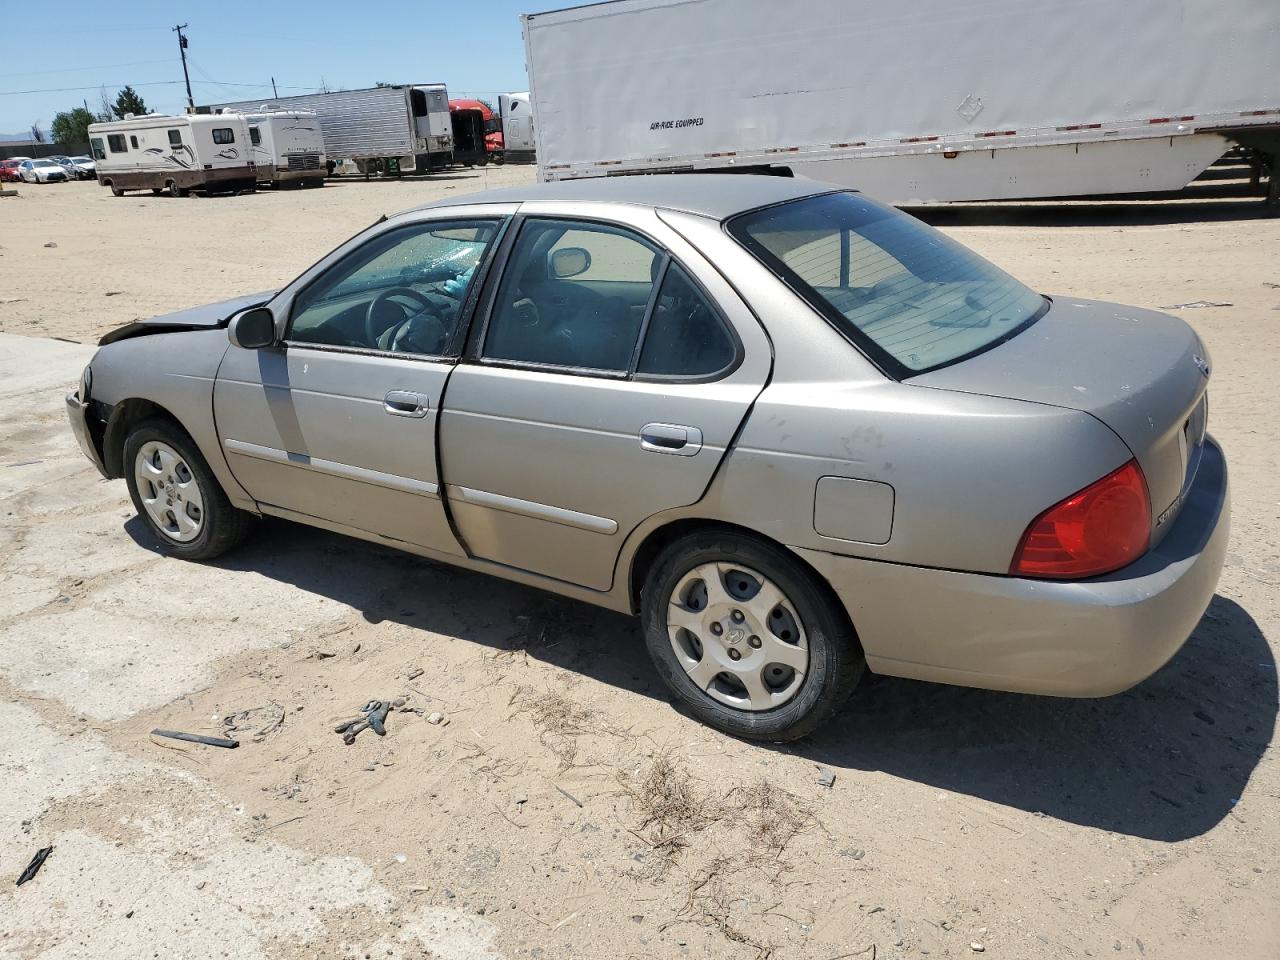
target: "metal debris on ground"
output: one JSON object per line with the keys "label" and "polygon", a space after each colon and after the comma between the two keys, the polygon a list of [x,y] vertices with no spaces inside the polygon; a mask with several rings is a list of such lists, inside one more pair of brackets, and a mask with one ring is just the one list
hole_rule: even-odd
{"label": "metal debris on ground", "polygon": [[262,742],[268,735],[277,731],[283,727],[286,711],[285,707],[274,700],[265,705],[246,709],[225,715],[222,722],[228,734],[245,734],[247,731],[254,742]]}
{"label": "metal debris on ground", "polygon": [[817,781],[818,785],[828,789],[833,787],[836,777],[835,772],[828,768],[820,767]]}
{"label": "metal debris on ground", "polygon": [[53,850],[53,846],[49,846],[39,849],[31,861],[16,881],[16,886],[20,886],[26,883],[35,877]]}
{"label": "metal debris on ground", "polygon": [[391,709],[402,709],[406,703],[405,698],[398,698],[394,701],[372,699],[360,708],[361,716],[342,723],[335,727],[335,732],[342,735],[344,744],[350,745],[354,743],[357,735],[365,729],[371,729],[379,736],[386,736],[385,721]]}
{"label": "metal debris on ground", "polygon": [[239,747],[239,741],[183,732],[160,729],[156,729],[152,731],[152,736],[158,736],[211,746],[233,749]]}
{"label": "metal debris on ground", "polygon": [[1180,309],[1210,308],[1221,307],[1230,307],[1234,305],[1232,302],[1219,302],[1203,300],[1196,301],[1165,306],[1161,309],[1175,310]]}
{"label": "metal debris on ground", "polygon": [[575,804],[578,808],[583,808],[584,806],[583,802],[572,794],[558,785],[552,784],[558,792]]}

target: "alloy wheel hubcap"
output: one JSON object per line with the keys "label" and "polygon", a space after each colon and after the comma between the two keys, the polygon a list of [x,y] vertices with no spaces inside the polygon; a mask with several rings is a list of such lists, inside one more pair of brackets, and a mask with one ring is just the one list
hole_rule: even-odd
{"label": "alloy wheel hubcap", "polygon": [[203,528],[204,512],[202,493],[192,471],[179,453],[167,444],[157,441],[150,441],[141,447],[136,457],[134,467],[137,489],[145,510],[156,527],[170,539],[179,542],[188,542],[196,538]]}
{"label": "alloy wheel hubcap", "polygon": [[778,587],[760,573],[733,563],[706,563],[689,571],[678,583],[669,600],[667,620],[669,638],[677,658],[692,681],[710,697],[730,707],[755,712],[776,708],[790,701],[800,689],[808,669],[809,655],[807,636],[792,603]]}

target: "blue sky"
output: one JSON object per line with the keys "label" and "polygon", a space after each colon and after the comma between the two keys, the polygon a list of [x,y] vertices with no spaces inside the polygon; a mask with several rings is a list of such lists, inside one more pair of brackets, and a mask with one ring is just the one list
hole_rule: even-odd
{"label": "blue sky", "polygon": [[473,0],[469,2],[377,3],[330,0],[276,3],[222,1],[212,4],[141,2],[114,3],[57,0],[46,2],[6,4],[0,12],[0,133],[17,133],[38,121],[45,131],[55,113],[87,102],[96,111],[102,84],[112,96],[125,82],[134,85],[150,109],[172,113],[186,107],[174,24],[189,22],[189,63],[196,104],[271,95],[270,77],[275,76],[280,94],[314,92],[324,81],[330,88],[371,86],[376,82],[447,82],[451,95],[508,92],[527,89],[519,14],[574,5],[573,0]]}

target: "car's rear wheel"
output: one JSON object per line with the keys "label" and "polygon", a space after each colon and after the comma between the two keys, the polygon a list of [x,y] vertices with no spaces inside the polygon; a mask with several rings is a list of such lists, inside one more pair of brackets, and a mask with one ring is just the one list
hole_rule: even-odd
{"label": "car's rear wheel", "polygon": [[666,548],[651,567],[642,592],[642,618],[647,647],[660,675],[680,702],[702,721],[727,733],[749,739],[785,741],[801,738],[831,719],[848,698],[866,668],[860,645],[835,599],[796,558],[764,540],[731,531],[710,531],[683,538]]}
{"label": "car's rear wheel", "polygon": [[166,552],[181,559],[198,560],[211,559],[227,551],[243,540],[252,527],[253,515],[232,506],[195,444],[185,432],[167,420],[149,420],[135,427],[125,440],[124,459],[128,489],[137,512],[158,539]]}

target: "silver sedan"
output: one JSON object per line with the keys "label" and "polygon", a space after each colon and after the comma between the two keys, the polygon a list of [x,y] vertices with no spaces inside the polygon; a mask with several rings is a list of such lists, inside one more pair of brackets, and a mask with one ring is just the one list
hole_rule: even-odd
{"label": "silver sedan", "polygon": [[732,735],[773,740],[799,738],[834,716],[866,671],[994,689],[1072,696],[1107,696],[1143,680],[1176,653],[1205,611],[1223,563],[1230,505],[1224,456],[1206,432],[1209,359],[1202,343],[1182,321],[1147,310],[1039,294],[913,218],[852,193],[794,178],[696,175],[583,180],[468,196],[382,219],[281,289],[131,324],[108,335],[66,405],[83,450],[107,477],[124,477],[138,512],[173,556],[206,560],[236,545],[263,514],[304,522],[638,615],[657,671],[686,710]]}

